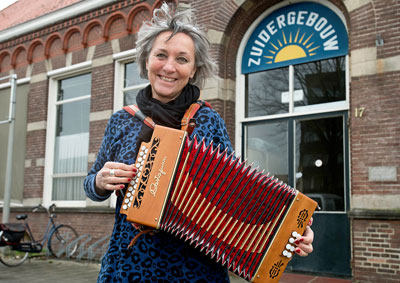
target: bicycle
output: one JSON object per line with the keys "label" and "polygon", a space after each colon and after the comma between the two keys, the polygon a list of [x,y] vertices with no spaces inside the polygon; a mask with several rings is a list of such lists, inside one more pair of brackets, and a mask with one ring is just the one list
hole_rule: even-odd
{"label": "bicycle", "polygon": [[3,231],[0,231],[0,243],[6,243],[4,246],[0,246],[0,262],[7,266],[12,267],[22,264],[28,257],[30,253],[39,253],[41,252],[46,241],[47,241],[47,248],[51,254],[58,258],[62,256],[68,244],[74,241],[77,243],[71,249],[70,255],[74,254],[78,247],[77,241],[75,241],[78,237],[78,233],[71,226],[62,224],[58,225],[55,224],[54,218],[56,218],[55,209],[56,205],[52,204],[48,209],[40,205],[33,208],[31,212],[35,212],[41,208],[45,208],[49,218],[43,238],[39,240],[35,240],[29,225],[27,221],[28,215],[24,214],[15,216],[17,220],[23,220],[23,228],[24,233],[21,242],[16,244],[8,243],[7,244],[7,239],[4,239]]}

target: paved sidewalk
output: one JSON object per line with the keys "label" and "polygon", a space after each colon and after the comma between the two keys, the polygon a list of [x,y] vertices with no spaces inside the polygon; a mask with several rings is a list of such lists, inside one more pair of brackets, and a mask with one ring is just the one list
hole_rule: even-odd
{"label": "paved sidewalk", "polygon": [[[39,259],[29,259],[21,265],[16,267],[7,267],[0,263],[0,283],[67,283],[96,282],[100,267],[99,263],[93,263],[62,260],[47,259],[43,260]],[[284,273],[281,278],[280,283],[348,283],[352,281],[343,279],[320,277],[308,275]],[[246,281],[238,277],[231,275],[231,283],[245,283]]]}
{"label": "paved sidewalk", "polygon": [[16,267],[7,267],[0,263],[0,283],[41,283],[45,282],[58,283],[66,283],[95,282],[100,269],[100,264],[60,260],[51,260],[29,259],[21,265]]}

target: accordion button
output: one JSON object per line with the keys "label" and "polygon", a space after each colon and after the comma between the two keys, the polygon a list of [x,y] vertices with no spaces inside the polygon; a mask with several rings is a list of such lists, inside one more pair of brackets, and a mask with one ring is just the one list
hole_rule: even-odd
{"label": "accordion button", "polygon": [[146,153],[148,153],[148,148],[147,148],[143,151]]}
{"label": "accordion button", "polygon": [[141,151],[139,152],[139,156],[143,156],[145,154],[143,153],[145,152]]}
{"label": "accordion button", "polygon": [[130,201],[133,201],[133,196],[131,196],[130,199]]}
{"label": "accordion button", "polygon": [[131,207],[131,202],[129,202],[128,205],[128,207]]}
{"label": "accordion button", "polygon": [[289,258],[293,257],[292,256],[292,253],[288,252],[286,257]]}
{"label": "accordion button", "polygon": [[293,231],[292,234],[293,237],[295,238],[300,235],[295,231]]}
{"label": "accordion button", "polygon": [[128,187],[128,191],[131,191],[129,192],[133,191],[133,188],[132,187]]}
{"label": "accordion button", "polygon": [[140,157],[138,158],[138,162],[142,162],[144,160],[142,159],[144,158]]}
{"label": "accordion button", "polygon": [[289,240],[289,243],[294,243],[295,242],[294,238],[291,237]]}
{"label": "accordion button", "polygon": [[285,249],[282,254],[284,254],[282,255],[286,257],[288,253],[287,249],[286,251]]}
{"label": "accordion button", "polygon": [[129,198],[130,196],[131,198],[131,193],[128,192],[126,196]]}
{"label": "accordion button", "polygon": [[123,206],[124,211],[125,210],[129,207],[125,204]]}
{"label": "accordion button", "polygon": [[142,145],[141,150],[146,150],[147,149],[144,145],[143,147]]}
{"label": "accordion button", "polygon": [[142,165],[139,163],[137,163],[136,166],[138,168]]}
{"label": "accordion button", "polygon": [[137,184],[136,183],[133,187],[135,190],[137,188]]}
{"label": "accordion button", "polygon": [[132,185],[136,184],[134,183],[136,182],[132,180],[130,183]]}
{"label": "accordion button", "polygon": [[[291,250],[292,246],[293,245],[287,244],[286,247],[287,250]],[[127,196],[128,196],[128,195],[127,194]]]}
{"label": "accordion button", "polygon": [[129,201],[129,199],[127,197],[125,200],[125,203],[128,203]]}

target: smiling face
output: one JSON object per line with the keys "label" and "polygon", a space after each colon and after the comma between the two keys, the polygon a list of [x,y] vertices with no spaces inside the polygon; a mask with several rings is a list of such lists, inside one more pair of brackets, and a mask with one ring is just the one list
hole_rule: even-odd
{"label": "smiling face", "polygon": [[194,75],[196,70],[195,63],[195,48],[194,43],[190,36],[183,33],[178,33],[169,39],[172,32],[167,31],[158,35],[155,40],[147,61],[146,65],[148,76],[152,89],[152,97],[164,103],[166,103],[178,97],[184,87]]}

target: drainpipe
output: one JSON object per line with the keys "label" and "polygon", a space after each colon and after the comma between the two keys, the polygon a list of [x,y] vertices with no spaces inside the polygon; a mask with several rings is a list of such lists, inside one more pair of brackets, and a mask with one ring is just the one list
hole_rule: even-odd
{"label": "drainpipe", "polygon": [[7,223],[9,219],[10,209],[11,192],[12,178],[12,159],[14,144],[14,139],[15,117],[16,95],[16,81],[18,75],[14,74],[7,77],[1,78],[2,79],[10,78],[11,87],[10,102],[9,111],[9,116],[8,120],[0,122],[3,123],[9,123],[8,143],[6,165],[5,183],[4,196],[4,200],[2,216],[2,223]]}

